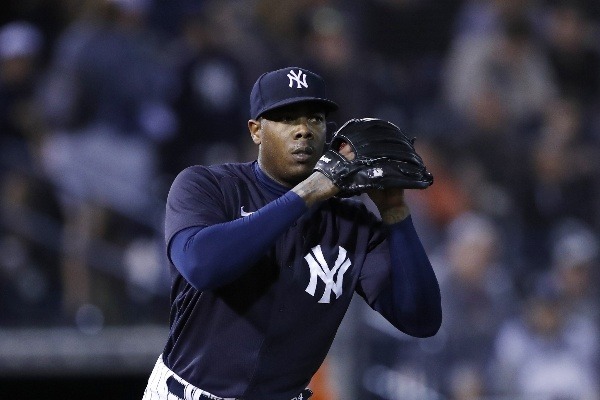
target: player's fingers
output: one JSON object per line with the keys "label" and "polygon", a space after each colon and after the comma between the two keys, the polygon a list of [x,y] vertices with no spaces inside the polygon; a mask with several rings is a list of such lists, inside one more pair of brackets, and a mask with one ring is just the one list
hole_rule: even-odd
{"label": "player's fingers", "polygon": [[348,160],[352,160],[355,158],[355,154],[350,145],[346,142],[342,142],[338,151],[338,152],[342,155]]}

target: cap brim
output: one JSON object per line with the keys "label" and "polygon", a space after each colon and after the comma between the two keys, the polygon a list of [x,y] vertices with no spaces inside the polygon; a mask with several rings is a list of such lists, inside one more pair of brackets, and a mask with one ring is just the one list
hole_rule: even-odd
{"label": "cap brim", "polygon": [[269,107],[262,110],[256,115],[254,117],[255,120],[265,113],[269,111],[293,104],[304,103],[315,103],[321,105],[326,112],[330,112],[335,111],[339,108],[338,104],[330,100],[321,98],[313,97],[294,97],[277,102],[270,105]]}

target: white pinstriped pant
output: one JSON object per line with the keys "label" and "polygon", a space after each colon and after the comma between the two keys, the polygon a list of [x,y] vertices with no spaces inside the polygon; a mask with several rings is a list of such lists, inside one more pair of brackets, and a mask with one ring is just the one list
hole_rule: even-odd
{"label": "white pinstriped pant", "polygon": [[[161,355],[158,359],[150,376],[142,400],[237,400],[233,398],[222,398],[202,390],[194,386],[180,377],[167,367],[164,363]],[[182,387],[183,397],[180,397],[170,392],[166,381],[174,379],[178,382],[179,389]]]}

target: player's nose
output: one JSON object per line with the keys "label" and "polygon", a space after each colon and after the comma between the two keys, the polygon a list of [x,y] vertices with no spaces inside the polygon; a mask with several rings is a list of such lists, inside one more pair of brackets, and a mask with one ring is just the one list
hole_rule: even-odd
{"label": "player's nose", "polygon": [[295,135],[295,139],[311,139],[314,137],[314,133],[312,128],[307,118],[301,118],[299,121]]}

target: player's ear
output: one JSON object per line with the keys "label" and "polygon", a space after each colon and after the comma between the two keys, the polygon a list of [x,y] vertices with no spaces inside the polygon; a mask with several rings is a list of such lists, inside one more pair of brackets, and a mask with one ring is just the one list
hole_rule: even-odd
{"label": "player's ear", "polygon": [[255,144],[260,144],[262,140],[261,120],[254,120],[252,119],[248,121],[248,128],[252,139]]}

